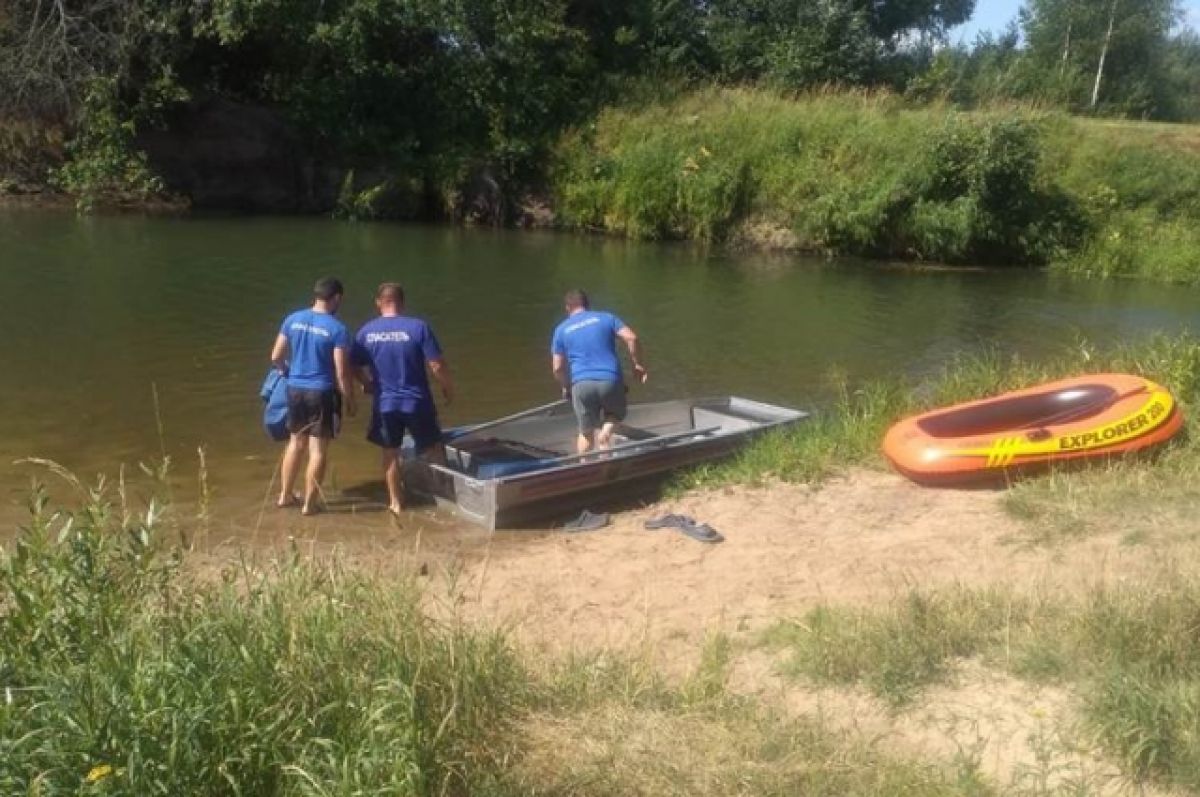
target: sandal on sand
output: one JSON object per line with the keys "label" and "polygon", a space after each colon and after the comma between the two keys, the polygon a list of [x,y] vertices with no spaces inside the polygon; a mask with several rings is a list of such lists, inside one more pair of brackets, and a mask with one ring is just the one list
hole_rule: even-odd
{"label": "sandal on sand", "polygon": [[697,524],[693,523],[688,526],[679,528],[682,533],[700,542],[707,543],[718,543],[724,541],[724,537],[708,524]]}
{"label": "sandal on sand", "polygon": [[607,513],[593,513],[585,508],[577,518],[564,524],[563,529],[569,532],[582,532],[596,530],[609,525],[610,517]]}
{"label": "sandal on sand", "polygon": [[684,525],[693,523],[692,519],[684,515],[668,514],[661,517],[646,520],[644,524],[644,528],[654,530],[668,528],[680,528]]}
{"label": "sandal on sand", "polygon": [[661,517],[646,520],[644,524],[645,528],[652,529],[675,528],[695,540],[706,543],[718,543],[724,541],[724,536],[707,524],[697,524],[695,520],[690,517],[682,515],[669,514]]}

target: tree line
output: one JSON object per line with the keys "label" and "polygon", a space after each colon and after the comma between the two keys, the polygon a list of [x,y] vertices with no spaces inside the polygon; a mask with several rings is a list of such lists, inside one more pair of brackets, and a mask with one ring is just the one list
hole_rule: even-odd
{"label": "tree line", "polygon": [[1085,112],[1182,121],[1200,118],[1200,39],[1180,25],[1178,0],[1026,0],[1018,20],[1004,32],[981,35],[972,45],[948,46],[951,29],[971,18],[976,0],[380,0],[12,0],[0,7],[0,119],[42,119],[74,128],[76,161],[94,161],[75,175],[79,181],[142,173],[130,145],[136,128],[165,123],[174,107],[214,96],[282,112],[313,148],[351,158],[381,160],[393,167],[452,172],[471,159],[485,159],[509,178],[536,172],[543,150],[565,126],[577,125],[602,104],[620,102],[659,88],[707,84],[756,84],[791,92],[825,85],[882,88],[921,100],[941,98],[969,107],[1001,100],[1031,101]]}

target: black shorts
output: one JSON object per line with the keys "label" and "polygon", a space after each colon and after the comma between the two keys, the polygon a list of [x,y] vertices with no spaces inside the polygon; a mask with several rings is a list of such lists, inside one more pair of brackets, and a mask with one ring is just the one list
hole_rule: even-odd
{"label": "black shorts", "polygon": [[626,388],[622,381],[585,380],[574,383],[571,390],[572,403],[577,418],[579,431],[583,434],[590,434],[604,423],[624,420],[627,412]]}
{"label": "black shorts", "polygon": [[416,451],[420,453],[441,442],[442,434],[435,411],[428,409],[414,412],[373,412],[367,435],[367,439],[374,444],[387,449],[400,449],[406,431],[413,439]]}
{"label": "black shorts", "polygon": [[289,387],[287,391],[287,428],[290,434],[306,434],[311,437],[332,438],[336,437],[340,429],[341,415],[341,396],[336,390],[318,390]]}

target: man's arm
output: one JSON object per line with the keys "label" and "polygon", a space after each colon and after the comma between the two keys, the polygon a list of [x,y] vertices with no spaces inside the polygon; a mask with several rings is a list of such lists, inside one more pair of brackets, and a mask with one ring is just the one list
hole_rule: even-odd
{"label": "man's arm", "polygon": [[356,381],[362,385],[364,394],[370,394],[374,392],[375,388],[373,375],[370,369],[370,359],[369,354],[362,341],[361,336],[356,338],[351,346],[349,359],[352,375]]}
{"label": "man's arm", "polygon": [[434,379],[439,385],[444,401],[448,404],[453,402],[455,390],[453,380],[444,358],[439,357],[428,361],[429,370]]}
{"label": "man's arm", "polygon": [[352,370],[356,379],[363,387],[364,394],[373,394],[375,391],[375,386],[372,374],[368,366],[360,366]]}
{"label": "man's arm", "polygon": [[286,375],[288,371],[287,354],[288,356],[288,342],[287,337],[281,333],[277,335],[270,357],[273,366],[281,374]]}
{"label": "man's arm", "polygon": [[552,355],[552,371],[555,378],[561,387],[564,398],[568,396],[570,389],[569,375],[567,367],[567,361],[565,355],[556,353]]}
{"label": "man's arm", "polygon": [[339,391],[342,396],[345,412],[350,417],[354,417],[357,410],[348,355],[346,349],[342,347],[335,347],[333,353],[334,362]]}
{"label": "man's arm", "polygon": [[638,336],[629,326],[622,326],[617,333],[627,346],[636,376],[641,383],[646,383],[648,379],[648,371],[642,361],[642,349]]}

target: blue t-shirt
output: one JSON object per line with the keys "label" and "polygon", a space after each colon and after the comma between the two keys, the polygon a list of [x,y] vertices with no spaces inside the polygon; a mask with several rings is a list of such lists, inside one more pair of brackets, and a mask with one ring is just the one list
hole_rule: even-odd
{"label": "blue t-shirt", "polygon": [[426,370],[428,361],[442,358],[442,352],[432,329],[421,319],[404,316],[381,316],[362,326],[356,336],[353,357],[354,365],[369,367],[376,387],[375,409],[380,412],[415,412],[433,409],[433,403]]}
{"label": "blue t-shirt", "polygon": [[605,381],[621,381],[621,368],[615,345],[616,333],[626,325],[612,313],[586,310],[571,315],[559,324],[555,330],[552,341],[552,354],[565,356],[569,364],[572,385],[586,380]]}
{"label": "blue t-shirt", "polygon": [[333,356],[334,348],[340,348],[346,351],[350,350],[350,338],[347,328],[331,314],[305,309],[291,314],[283,322],[280,331],[288,340],[290,360],[288,374],[288,385],[295,388],[317,390],[330,390],[336,386],[336,373]]}

